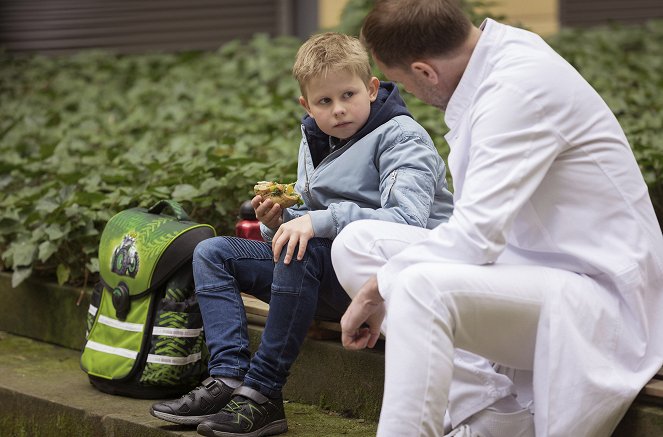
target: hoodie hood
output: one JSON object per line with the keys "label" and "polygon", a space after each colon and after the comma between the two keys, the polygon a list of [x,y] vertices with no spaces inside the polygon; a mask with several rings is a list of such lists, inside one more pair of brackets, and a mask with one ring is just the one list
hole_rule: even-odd
{"label": "hoodie hood", "polygon": [[[405,115],[412,117],[407,108],[396,86],[393,82],[380,82],[380,86],[378,90],[378,95],[375,101],[371,103],[370,113],[366,124],[356,133],[348,139],[348,142],[355,142],[374,130],[374,129],[399,115]],[[330,146],[330,136],[324,133],[318,126],[313,118],[306,114],[302,119],[302,123],[314,166],[316,166],[329,154]]]}

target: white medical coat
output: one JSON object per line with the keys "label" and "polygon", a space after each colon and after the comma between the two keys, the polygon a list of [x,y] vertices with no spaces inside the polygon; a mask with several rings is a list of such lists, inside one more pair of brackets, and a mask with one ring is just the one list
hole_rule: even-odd
{"label": "white medical coat", "polygon": [[609,436],[642,386],[656,373],[663,363],[663,240],[643,178],[621,127],[603,100],[568,63],[535,34],[487,20],[468,66],[449,103],[444,119],[451,130],[446,135],[451,151],[448,161],[454,184],[455,210],[449,222],[434,229],[429,240],[414,244],[392,258],[378,273],[381,292],[402,269],[421,260],[481,264],[501,262],[543,265],[569,270],[593,279],[598,286],[584,293],[575,291],[552,297],[544,303],[538,328],[534,365],[534,399],[537,436]]}

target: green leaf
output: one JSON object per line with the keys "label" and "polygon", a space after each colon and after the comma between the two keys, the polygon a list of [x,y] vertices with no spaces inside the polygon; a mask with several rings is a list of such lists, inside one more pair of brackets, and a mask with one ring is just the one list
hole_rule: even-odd
{"label": "green leaf", "polygon": [[12,287],[14,288],[21,284],[21,283],[31,275],[32,271],[32,267],[21,267],[19,268],[15,268],[12,274]]}
{"label": "green leaf", "polygon": [[49,214],[55,211],[59,207],[59,203],[52,198],[41,198],[37,203],[35,209],[40,212],[44,214]]}
{"label": "green leaf", "polygon": [[24,241],[17,241],[12,244],[9,249],[12,255],[13,261],[13,265],[15,269],[21,267],[27,267],[32,265],[36,250],[36,246],[32,243]]}
{"label": "green leaf", "polygon": [[57,280],[58,284],[61,285],[65,284],[69,279],[71,272],[70,268],[66,265],[61,263],[59,263],[56,270]]}
{"label": "green leaf", "polygon": [[57,245],[50,241],[46,241],[39,244],[38,257],[39,261],[45,262],[57,251],[58,247]]}
{"label": "green leaf", "polygon": [[199,195],[200,191],[193,186],[188,184],[176,185],[172,193],[173,200],[180,201],[189,200],[194,198]]}
{"label": "green leaf", "polygon": [[86,263],[86,268],[92,273],[97,273],[100,271],[99,268],[99,259],[96,257],[90,259],[88,263]]}
{"label": "green leaf", "polygon": [[49,239],[53,241],[62,238],[65,234],[65,233],[62,226],[58,224],[53,224],[48,226],[45,230],[45,232]]}

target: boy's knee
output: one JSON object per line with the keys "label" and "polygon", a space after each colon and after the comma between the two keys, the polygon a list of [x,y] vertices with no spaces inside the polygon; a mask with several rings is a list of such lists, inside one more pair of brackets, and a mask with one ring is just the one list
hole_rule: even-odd
{"label": "boy's knee", "polygon": [[226,237],[212,237],[204,240],[197,244],[194,250],[193,257],[193,263],[217,262],[221,261],[228,249],[228,242]]}
{"label": "boy's knee", "polygon": [[193,262],[202,261],[200,260],[208,259],[211,252],[215,243],[213,242],[219,237],[213,237],[215,238],[210,238],[202,241],[197,244],[194,250],[193,257]]}

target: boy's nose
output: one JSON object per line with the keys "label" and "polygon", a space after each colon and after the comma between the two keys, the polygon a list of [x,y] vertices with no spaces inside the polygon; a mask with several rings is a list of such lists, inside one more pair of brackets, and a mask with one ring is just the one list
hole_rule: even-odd
{"label": "boy's nose", "polygon": [[345,114],[345,109],[343,105],[340,104],[336,104],[334,108],[334,113],[336,116]]}

